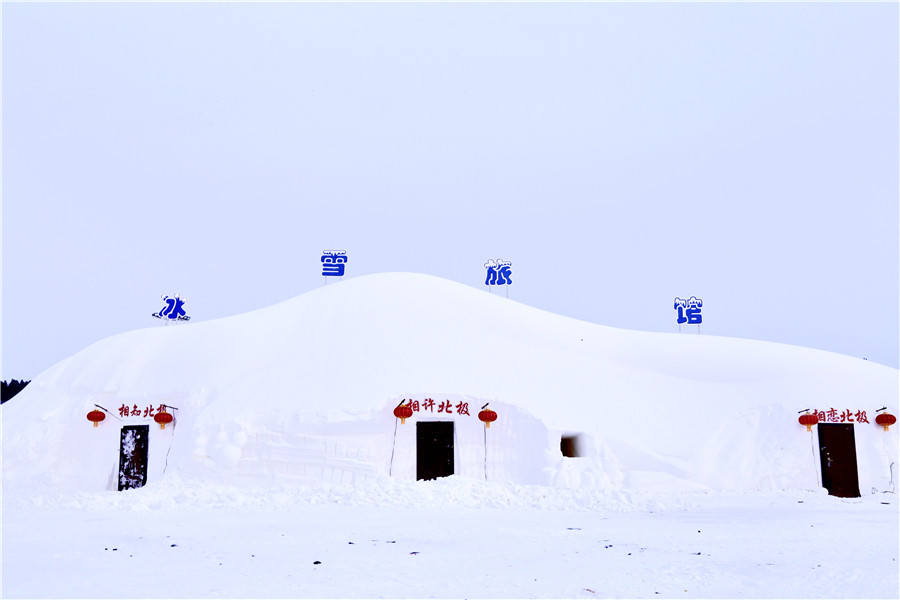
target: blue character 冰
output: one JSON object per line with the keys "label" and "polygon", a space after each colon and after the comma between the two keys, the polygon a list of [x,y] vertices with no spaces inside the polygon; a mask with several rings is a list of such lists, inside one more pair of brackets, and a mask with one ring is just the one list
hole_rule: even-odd
{"label": "blue character \u51b0", "polygon": [[157,313],[151,315],[157,318],[174,321],[178,320],[185,321],[190,320],[190,317],[186,315],[186,311],[183,307],[186,300],[180,297],[177,293],[173,298],[166,295],[161,296],[166,306]]}

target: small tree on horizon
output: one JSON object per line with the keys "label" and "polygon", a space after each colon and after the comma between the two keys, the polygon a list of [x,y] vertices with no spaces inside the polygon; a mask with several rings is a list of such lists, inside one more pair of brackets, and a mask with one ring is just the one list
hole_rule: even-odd
{"label": "small tree on horizon", "polygon": [[0,404],[5,403],[17,394],[28,385],[31,381],[20,381],[13,378],[10,382],[4,381],[0,382]]}

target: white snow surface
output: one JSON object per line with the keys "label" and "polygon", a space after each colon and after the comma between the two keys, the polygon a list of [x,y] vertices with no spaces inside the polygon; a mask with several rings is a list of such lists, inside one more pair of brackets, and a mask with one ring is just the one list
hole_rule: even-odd
{"label": "white snow surface", "polygon": [[[624,331],[547,313],[494,294],[426,275],[391,273],[343,280],[265,309],[224,319],[132,331],[100,341],[42,373],[1,410],[3,436],[3,597],[156,598],[221,597],[803,597],[898,598],[897,427],[885,432],[873,422],[882,405],[896,415],[899,371],[860,359],[799,347],[702,335]],[[835,499],[822,488],[816,435],[797,423],[798,410],[867,411],[869,423],[855,423],[861,498]],[[426,419],[455,421],[455,475],[431,481],[415,481],[415,423]],[[120,425],[150,423],[148,484],[141,488],[116,493]],[[422,413],[400,426],[390,411],[404,398],[468,406],[470,415]],[[121,416],[120,406],[175,406],[176,421],[163,430],[144,416]],[[560,435],[577,435],[581,457],[564,459],[559,450]],[[474,416],[487,401],[499,417],[488,430]],[[84,418],[96,403],[110,412],[98,428]]]}
{"label": "white snow surface", "polygon": [[[887,405],[895,415],[900,383],[897,370],[852,357],[786,345],[694,334],[664,334],[621,330],[554,315],[481,290],[427,275],[392,273],[346,279],[262,310],[223,319],[133,331],[100,341],[42,373],[4,409],[4,480],[52,477],[60,486],[89,490],[109,487],[118,464],[118,424],[153,420],[117,417],[119,407],[176,406],[176,427],[151,429],[149,480],[172,474],[233,484],[348,483],[387,474],[414,479],[414,424],[396,427],[391,410],[404,398],[468,403],[469,418],[456,417],[457,474],[474,476],[490,477],[540,485],[667,491],[815,489],[821,483],[815,441],[796,420],[804,408],[867,411],[869,423],[856,429],[861,487],[878,491],[891,490],[890,464],[898,462],[897,427],[886,433],[874,424],[875,410]],[[564,460],[558,451],[560,435],[578,434],[584,457]],[[486,440],[476,413],[486,401],[500,415]],[[112,412],[99,428],[92,428],[84,417],[97,403]]]}
{"label": "white snow surface", "polygon": [[3,598],[898,598],[898,506],[895,493],[873,494],[845,500],[814,491],[734,493],[604,492],[478,481],[454,475],[448,478],[414,482],[386,479],[357,486],[242,488],[170,478],[123,492],[63,492],[48,485],[3,494]]}

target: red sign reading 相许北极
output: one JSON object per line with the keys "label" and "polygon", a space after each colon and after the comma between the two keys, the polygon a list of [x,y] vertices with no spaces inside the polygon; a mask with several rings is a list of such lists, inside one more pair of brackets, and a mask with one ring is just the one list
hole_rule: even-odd
{"label": "red sign reading \u76f8\u8bb8\u5317\u6781", "polygon": [[437,402],[429,397],[421,401],[417,400],[404,400],[414,413],[425,412],[451,414],[465,415],[470,416],[468,403],[460,401],[454,405],[450,400],[446,400]]}

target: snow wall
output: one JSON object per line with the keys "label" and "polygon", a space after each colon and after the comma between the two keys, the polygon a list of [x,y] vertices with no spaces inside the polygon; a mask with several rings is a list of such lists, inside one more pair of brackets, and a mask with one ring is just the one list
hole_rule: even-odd
{"label": "snow wall", "polygon": [[[147,483],[171,476],[242,486],[332,484],[357,485],[382,477],[416,479],[418,422],[452,422],[454,475],[552,486],[658,491],[812,489],[822,487],[817,428],[809,432],[797,422],[798,410],[821,410],[827,419],[853,421],[861,493],[893,491],[898,460],[897,427],[885,431],[874,423],[877,409],[886,406],[894,415],[900,386],[897,370],[851,357],[786,345],[711,336],[624,331],[554,315],[456,283],[424,275],[396,273],[354,278],[322,288],[269,308],[220,320],[134,331],[104,339],[44,372],[2,410],[4,484],[40,480],[48,485],[85,490],[117,489],[121,427],[148,424]],[[391,414],[401,400],[413,401],[419,410],[402,426]],[[176,420],[163,429],[152,420],[160,405],[168,405]],[[488,430],[476,416],[486,402],[499,416]],[[108,411],[106,419],[96,428],[84,418],[98,404]],[[578,456],[563,457],[561,438],[569,439]]]}

